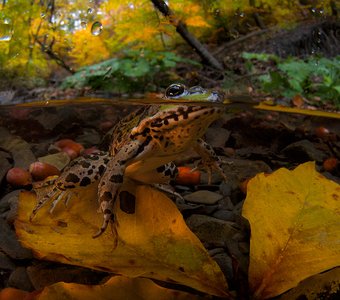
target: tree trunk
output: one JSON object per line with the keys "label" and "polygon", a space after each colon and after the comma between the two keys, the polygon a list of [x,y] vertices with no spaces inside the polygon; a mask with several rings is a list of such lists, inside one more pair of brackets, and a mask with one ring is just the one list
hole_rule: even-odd
{"label": "tree trunk", "polygon": [[169,19],[170,23],[176,27],[176,30],[189,45],[196,50],[199,56],[208,64],[214,68],[220,70],[224,70],[223,66],[209,52],[193,35],[191,35],[187,28],[185,23],[180,20],[178,20],[174,14],[163,0],[151,0],[154,5],[163,15]]}

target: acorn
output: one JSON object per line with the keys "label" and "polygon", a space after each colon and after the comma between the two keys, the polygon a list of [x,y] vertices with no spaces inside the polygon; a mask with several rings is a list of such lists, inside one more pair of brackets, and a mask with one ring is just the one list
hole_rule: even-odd
{"label": "acorn", "polygon": [[7,182],[13,186],[18,187],[30,185],[32,182],[32,177],[30,173],[26,170],[18,167],[14,167],[14,168],[9,169],[6,175],[6,178]]}
{"label": "acorn", "polygon": [[84,151],[84,147],[80,144],[70,139],[62,139],[54,143],[55,146],[61,149],[61,150],[69,155],[71,159],[73,159],[77,157]]}
{"label": "acorn", "polygon": [[60,171],[54,166],[50,164],[42,162],[35,162],[30,165],[29,170],[34,180],[39,181],[43,180],[49,176],[56,175],[60,175]]}
{"label": "acorn", "polygon": [[72,160],[78,157],[79,155],[79,153],[73,148],[66,146],[68,147],[64,147],[60,150],[66,153],[70,158]]}

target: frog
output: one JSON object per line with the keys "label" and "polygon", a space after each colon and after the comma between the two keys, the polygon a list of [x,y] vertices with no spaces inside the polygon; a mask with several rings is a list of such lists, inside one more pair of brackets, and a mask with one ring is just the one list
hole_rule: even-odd
{"label": "frog", "polygon": [[41,208],[51,200],[50,214],[61,199],[67,203],[73,189],[85,187],[95,182],[98,184],[98,196],[99,210],[102,214],[102,224],[92,238],[99,238],[106,230],[111,221],[113,229],[117,235],[117,222],[114,212],[114,205],[119,197],[119,193],[125,177],[143,184],[166,185],[176,177],[178,171],[173,161],[190,149],[194,149],[201,157],[202,164],[210,173],[214,170],[220,173],[224,181],[227,178],[223,171],[221,159],[217,156],[213,148],[202,139],[202,137],[211,123],[219,118],[223,113],[223,106],[206,104],[219,104],[223,102],[223,96],[220,92],[207,90],[199,86],[188,87],[180,83],[173,83],[165,91],[164,100],[170,103],[154,104],[143,106],[119,121],[112,129],[110,146],[108,152],[102,151],[93,154],[81,156],[73,161],[54,182],[52,190],[39,200],[32,212],[30,218],[30,222]]}

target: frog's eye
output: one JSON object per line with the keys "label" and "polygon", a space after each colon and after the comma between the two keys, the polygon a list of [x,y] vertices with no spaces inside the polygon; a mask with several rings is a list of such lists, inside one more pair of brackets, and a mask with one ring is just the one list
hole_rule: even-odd
{"label": "frog's eye", "polygon": [[185,95],[185,91],[187,90],[186,86],[182,84],[176,84],[178,83],[174,84],[173,84],[168,87],[165,92],[165,96],[168,98],[173,98],[178,97],[182,95]]}

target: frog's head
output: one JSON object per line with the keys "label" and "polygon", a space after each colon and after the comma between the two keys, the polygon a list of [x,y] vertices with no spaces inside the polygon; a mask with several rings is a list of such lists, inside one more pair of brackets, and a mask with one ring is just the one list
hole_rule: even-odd
{"label": "frog's head", "polygon": [[217,91],[213,91],[207,90],[199,86],[195,86],[190,88],[187,87],[183,84],[178,83],[174,83],[167,88],[165,92],[165,99],[182,99],[189,102],[191,101],[196,102],[204,102],[223,103],[223,95]]}

